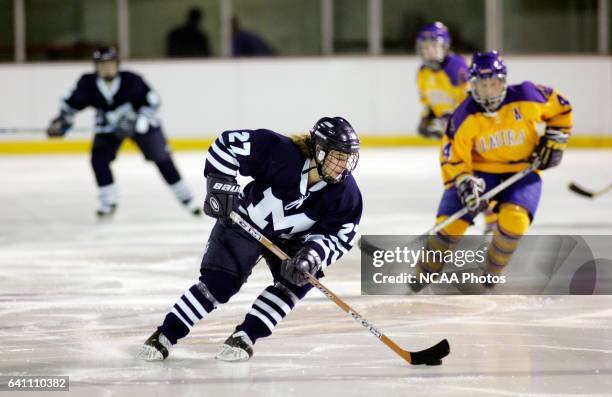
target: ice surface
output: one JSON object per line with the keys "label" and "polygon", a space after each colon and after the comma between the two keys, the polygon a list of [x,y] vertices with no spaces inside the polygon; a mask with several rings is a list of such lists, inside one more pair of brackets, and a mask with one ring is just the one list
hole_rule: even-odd
{"label": "ice surface", "polygon": [[[257,342],[253,359],[246,364],[219,363],[213,358],[223,341],[248,310],[252,301],[271,280],[266,265],[260,265],[238,295],[195,327],[164,363],[146,363],[134,359],[140,347],[178,297],[197,279],[203,247],[213,223],[210,219],[193,219],[175,201],[152,165],[144,163],[139,155],[122,155],[113,166],[122,199],[115,220],[101,225],[94,220],[96,193],[87,155],[0,157],[0,375],[69,375],[72,395],[103,396],[176,396],[180,395],[247,396],[489,396],[612,395],[612,298],[604,296],[524,297],[507,296],[489,297],[376,297],[360,296],[358,249],[328,270],[324,283],[405,349],[419,350],[448,337],[453,351],[441,367],[410,367],[314,289],[267,339]],[[419,234],[431,226],[442,189],[435,149],[364,150],[356,174],[364,196],[365,211],[361,231],[366,234]],[[567,191],[570,180],[596,190],[612,182],[612,152],[569,150],[561,167],[545,172],[543,199],[530,234],[612,234],[612,193],[591,201]],[[203,153],[176,153],[179,168],[201,201],[203,193]]]}

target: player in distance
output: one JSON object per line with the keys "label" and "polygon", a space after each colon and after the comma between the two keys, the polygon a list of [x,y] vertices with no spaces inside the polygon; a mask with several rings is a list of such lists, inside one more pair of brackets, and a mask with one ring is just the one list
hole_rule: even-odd
{"label": "player in distance", "polygon": [[[468,66],[464,58],[450,51],[451,43],[451,37],[448,29],[442,22],[435,22],[424,26],[418,33],[416,43],[417,51],[423,61],[417,75],[417,83],[420,101],[424,106],[417,132],[422,136],[429,139],[442,139],[445,133],[450,116],[457,106],[465,100],[469,94],[469,75]],[[496,226],[497,217],[493,210],[493,204],[484,211],[485,223],[485,234],[492,233]]]}
{"label": "player in distance", "polygon": [[417,34],[416,49],[422,60],[422,64],[417,72],[417,84],[420,101],[423,106],[420,122],[418,126],[418,133],[426,138],[441,139],[444,134],[448,120],[455,109],[468,95],[468,65],[462,56],[450,52],[451,37],[447,27],[439,21],[424,26]]}
{"label": "player in distance", "polygon": [[181,177],[175,165],[159,120],[156,114],[160,105],[160,98],[137,73],[119,70],[119,59],[116,49],[112,47],[100,47],[93,55],[95,73],[88,73],[81,76],[74,89],[61,99],[59,115],[52,120],[46,134],[52,138],[63,137],[73,125],[73,120],[76,113],[88,107],[96,108],[94,136],[91,155],[91,163],[98,187],[99,207],[95,214],[101,219],[111,218],[118,205],[119,195],[110,166],[124,140],[129,138],[136,144],[147,160],[155,163],[165,181],[181,204],[185,206],[193,215],[200,216],[201,210],[195,202],[189,189]]}

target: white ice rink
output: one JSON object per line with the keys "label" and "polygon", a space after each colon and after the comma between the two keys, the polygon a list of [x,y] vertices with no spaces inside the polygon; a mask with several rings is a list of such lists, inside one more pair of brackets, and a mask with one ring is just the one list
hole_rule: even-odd
{"label": "white ice rink", "polygon": [[[272,336],[257,343],[251,362],[231,365],[213,359],[220,346],[248,310],[253,299],[271,280],[266,266],[261,263],[239,294],[195,327],[193,332],[176,346],[167,362],[147,363],[134,359],[140,347],[178,297],[197,280],[202,251],[213,223],[212,219],[192,219],[175,201],[152,165],[144,163],[138,154],[122,154],[113,167],[122,198],[115,220],[101,225],[94,220],[96,193],[87,155],[60,156],[0,157],[0,375],[69,375],[71,395],[94,396],[352,396],[587,396],[612,396],[612,297],[430,296],[382,297],[360,296],[358,249],[326,272],[325,284],[406,349],[419,350],[447,337],[453,350],[440,367],[410,367],[315,289],[278,327]],[[365,234],[419,234],[431,226],[442,189],[435,149],[364,150],[356,173],[366,204],[361,230]],[[588,201],[566,190],[570,179],[592,189],[602,188],[612,181],[612,151],[569,150],[561,167],[545,172],[543,198],[530,234],[612,234],[612,194]],[[179,168],[201,201],[204,188],[202,174],[204,153],[176,153]]]}

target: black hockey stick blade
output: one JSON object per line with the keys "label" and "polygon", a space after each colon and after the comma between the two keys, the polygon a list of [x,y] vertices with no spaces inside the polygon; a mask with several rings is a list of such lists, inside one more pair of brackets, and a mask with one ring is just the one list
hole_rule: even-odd
{"label": "black hockey stick blade", "polygon": [[416,352],[410,352],[412,366],[413,365],[439,365],[442,363],[442,359],[447,356],[450,352],[450,346],[447,340],[444,339],[432,347]]}
{"label": "black hockey stick blade", "polygon": [[571,182],[568,187],[570,190],[580,195],[585,197],[592,198],[594,197],[594,193],[586,190],[582,188],[575,184],[576,183]]}

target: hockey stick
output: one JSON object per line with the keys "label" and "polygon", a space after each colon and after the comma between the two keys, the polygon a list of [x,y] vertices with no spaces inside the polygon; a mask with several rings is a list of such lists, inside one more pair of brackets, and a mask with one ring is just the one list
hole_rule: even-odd
{"label": "hockey stick", "polygon": [[[539,161],[536,160],[526,169],[515,174],[486,193],[480,198],[484,200],[489,200],[499,193],[537,169],[539,165]],[[431,235],[435,234],[453,222],[466,215],[470,211],[464,206],[462,209],[456,212],[441,223],[436,225],[422,235]],[[375,246],[360,238],[358,245],[361,251],[372,256],[374,251],[385,250]]]}
{"label": "hockey stick", "polygon": [[577,185],[573,182],[571,182],[568,187],[570,190],[582,196],[590,198],[594,198],[601,195],[606,193],[611,190],[612,190],[612,184],[611,184],[605,188],[597,191],[589,191],[582,188]]}
{"label": "hockey stick", "polygon": [[[515,174],[480,197],[481,199],[486,201],[491,199],[499,193],[515,183],[519,180],[525,177],[535,170],[539,166],[539,161],[535,161],[526,169]],[[435,234],[457,220],[469,213],[468,207],[463,207],[462,209],[456,212],[444,221],[428,230],[425,234],[427,235],[431,235]]]}
{"label": "hockey stick", "polygon": [[[445,338],[437,344],[427,349],[415,352],[411,352],[403,349],[360,315],[341,299],[326,287],[314,276],[307,274],[309,282],[347,313],[356,321],[366,328],[375,336],[402,358],[409,363],[413,365],[437,365],[441,364],[441,360],[450,353],[450,347],[448,342]],[[245,220],[237,213],[234,210],[230,215],[231,219],[255,239],[276,255],[279,259],[284,260],[289,259],[289,256],[262,234],[258,230]]]}
{"label": "hockey stick", "polygon": [[[47,133],[47,128],[34,127],[32,128],[15,127],[13,128],[0,128],[0,134],[13,134],[34,133]],[[93,131],[93,128],[84,128],[78,127],[76,128],[70,128],[70,132],[84,133]]]}

